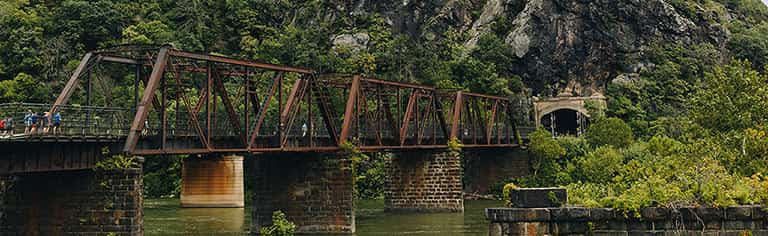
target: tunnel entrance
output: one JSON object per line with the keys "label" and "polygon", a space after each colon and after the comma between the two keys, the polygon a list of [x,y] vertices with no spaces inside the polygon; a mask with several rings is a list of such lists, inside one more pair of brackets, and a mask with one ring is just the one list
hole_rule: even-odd
{"label": "tunnel entrance", "polygon": [[570,109],[560,109],[544,115],[541,120],[541,125],[548,130],[553,133],[554,136],[562,136],[566,135],[581,136],[588,126],[588,120],[586,116],[580,112]]}

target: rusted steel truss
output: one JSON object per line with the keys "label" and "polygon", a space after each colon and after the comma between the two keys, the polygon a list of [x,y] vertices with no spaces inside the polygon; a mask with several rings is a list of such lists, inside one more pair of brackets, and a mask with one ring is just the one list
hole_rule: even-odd
{"label": "rusted steel truss", "polygon": [[[90,106],[99,101],[110,107],[111,94],[92,92],[91,74],[119,81],[132,80],[133,103],[125,110],[131,112],[130,129],[126,131],[123,152],[141,155],[293,151],[336,151],[342,143],[352,142],[363,151],[446,148],[451,137],[460,140],[465,147],[494,148],[515,147],[517,142],[508,98],[457,91],[439,91],[433,87],[353,76],[316,76],[312,70],[181,51],[168,46],[146,47],[126,46],[87,53],[49,111],[56,112],[76,95],[80,102]],[[78,86],[84,87],[85,94],[76,92]]]}

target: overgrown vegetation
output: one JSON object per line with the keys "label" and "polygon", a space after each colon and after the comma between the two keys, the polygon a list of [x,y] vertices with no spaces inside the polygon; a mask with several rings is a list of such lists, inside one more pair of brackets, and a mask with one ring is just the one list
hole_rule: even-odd
{"label": "overgrown vegetation", "polygon": [[181,173],[182,163],[184,156],[178,156],[170,155],[168,156],[150,156],[146,157],[144,165],[144,172],[143,176],[144,192],[145,196],[152,198],[167,197],[171,198],[180,196],[181,188]]}
{"label": "overgrown vegetation", "polygon": [[377,153],[372,157],[367,154],[361,152],[354,143],[355,139],[351,142],[345,142],[340,145],[342,152],[346,153],[351,161],[353,178],[354,194],[355,198],[360,199],[383,199],[384,188],[386,158],[391,154]]}
{"label": "overgrown vegetation", "polygon": [[768,138],[766,126],[768,122],[768,109],[764,91],[768,91],[768,74],[753,70],[749,61],[736,61],[704,73],[704,78],[696,84],[681,105],[687,109],[675,116],[658,118],[649,122],[650,127],[635,132],[641,134],[639,140],[633,140],[631,129],[623,120],[615,118],[597,119],[583,138],[567,137],[554,139],[547,131],[538,130],[531,135],[530,151],[533,157],[533,175],[515,180],[516,184],[527,187],[536,186],[564,186],[568,188],[570,203],[592,207],[612,207],[620,209],[629,214],[638,214],[638,208],[656,206],[665,207],[698,206],[702,205],[720,207],[742,204],[768,204],[768,182],[764,176],[768,171]]}
{"label": "overgrown vegetation", "polygon": [[109,152],[111,151],[105,146],[101,151],[102,155],[107,157],[95,163],[94,169],[99,170],[107,171],[112,170],[119,170],[126,169],[135,168],[139,167],[139,163],[136,162],[134,156],[127,155],[123,153],[119,153],[115,154]]}
{"label": "overgrown vegetation", "polygon": [[272,219],[272,225],[267,227],[263,227],[259,230],[261,235],[270,236],[293,236],[295,229],[295,224],[287,220],[286,216],[283,212],[278,210],[278,211],[273,212]]}

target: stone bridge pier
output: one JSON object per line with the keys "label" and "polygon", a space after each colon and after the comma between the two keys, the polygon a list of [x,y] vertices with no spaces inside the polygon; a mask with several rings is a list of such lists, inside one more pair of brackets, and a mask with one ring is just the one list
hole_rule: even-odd
{"label": "stone bridge pier", "polygon": [[245,195],[243,180],[243,156],[231,155],[220,156],[188,157],[183,160],[182,175],[182,189],[180,197],[182,207],[244,207],[244,193]]}
{"label": "stone bridge pier", "polygon": [[405,151],[394,153],[393,157],[387,162],[387,176],[385,182],[385,211],[426,212],[463,212],[462,172],[460,154],[456,152],[452,152],[445,150],[420,150],[416,151]]}
{"label": "stone bridge pier", "polygon": [[352,164],[346,154],[336,153],[271,153],[254,155],[252,174],[248,177],[252,179],[252,215],[251,232],[259,232],[261,227],[271,225],[271,217],[273,212],[279,210],[285,213],[288,219],[296,225],[296,232],[304,234],[341,233],[354,233],[355,229]]}
{"label": "stone bridge pier", "polygon": [[0,155],[0,168],[3,173],[0,177],[0,235],[106,235],[111,233],[118,235],[143,235],[143,188],[141,158],[136,158],[139,168],[102,168],[94,169],[97,163],[105,158],[101,153],[102,144],[84,143],[78,145],[64,144],[52,144],[41,148],[37,144],[0,143],[0,148],[8,151]]}
{"label": "stone bridge pier", "polygon": [[530,162],[530,158],[527,150],[519,149],[495,150],[481,150],[467,150],[463,151],[464,180],[464,191],[468,193],[485,194],[492,193],[494,187],[502,187],[497,184],[516,177],[522,177],[529,174]]}

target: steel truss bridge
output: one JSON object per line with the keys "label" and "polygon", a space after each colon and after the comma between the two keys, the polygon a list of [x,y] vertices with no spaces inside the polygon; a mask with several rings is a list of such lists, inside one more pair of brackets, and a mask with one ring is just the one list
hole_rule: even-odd
{"label": "steel truss bridge", "polygon": [[[512,148],[521,144],[520,131],[512,119],[514,112],[508,98],[460,91],[439,90],[434,87],[382,80],[360,76],[318,75],[312,70],[237,59],[222,56],[181,51],[169,46],[121,46],[87,53],[53,104],[5,104],[0,106],[0,114],[15,117],[15,135],[2,137],[0,141],[27,142],[31,140],[54,141],[110,140],[119,144],[124,152],[136,155],[338,151],[342,143],[351,142],[363,151],[447,148],[450,139],[460,140],[464,148]],[[62,128],[55,136],[51,130],[23,135],[23,116],[27,110],[62,114]]]}

